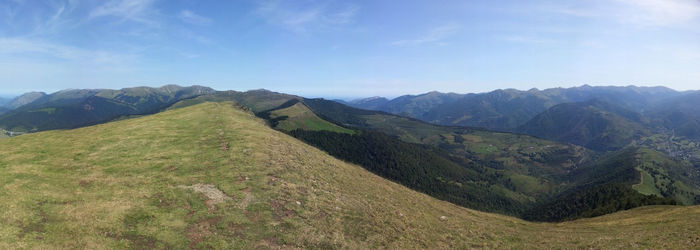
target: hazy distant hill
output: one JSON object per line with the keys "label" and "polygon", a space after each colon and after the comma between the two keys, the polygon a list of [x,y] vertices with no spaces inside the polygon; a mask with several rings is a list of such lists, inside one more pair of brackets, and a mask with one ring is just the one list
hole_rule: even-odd
{"label": "hazy distant hill", "polygon": [[387,98],[375,96],[376,97],[371,97],[367,98],[352,100],[348,102],[339,102],[341,103],[355,107],[363,109],[374,110],[381,110],[385,107],[383,106],[389,102]]}
{"label": "hazy distant hill", "polygon": [[7,105],[12,99],[13,98],[10,98],[0,97],[0,107],[3,107]]}
{"label": "hazy distant hill", "polygon": [[591,101],[561,104],[553,106],[518,128],[516,131],[543,138],[585,146],[592,149],[607,151],[620,149],[634,140],[652,134],[642,123],[643,117],[636,113],[596,99]]}
{"label": "hazy distant hill", "polygon": [[675,135],[688,137],[695,139],[700,139],[700,92],[691,92],[679,97],[667,101],[651,109],[649,113],[650,117],[657,123],[664,127],[673,131]]}
{"label": "hazy distant hill", "polygon": [[9,130],[24,132],[72,128],[94,124],[107,121],[126,115],[138,115],[154,113],[178,101],[215,92],[212,89],[200,86],[184,87],[168,85],[158,88],[139,87],[116,90],[64,90],[48,95],[41,93],[29,93],[16,98],[11,104],[17,108],[0,116],[0,127]]}
{"label": "hazy distant hill", "polygon": [[6,105],[11,109],[16,109],[25,105],[30,104],[46,96],[46,94],[42,92],[30,92],[24,94],[9,101],[10,102]]}

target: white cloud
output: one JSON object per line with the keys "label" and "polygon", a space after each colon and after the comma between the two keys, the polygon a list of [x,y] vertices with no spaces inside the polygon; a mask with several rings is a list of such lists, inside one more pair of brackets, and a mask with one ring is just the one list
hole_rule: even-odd
{"label": "white cloud", "polygon": [[112,0],[96,8],[90,12],[89,17],[93,18],[110,16],[126,20],[150,24],[155,24],[152,18],[155,12],[151,7],[155,0]]}
{"label": "white cloud", "polygon": [[441,42],[459,31],[460,27],[456,25],[448,24],[450,25],[445,25],[436,27],[432,29],[428,32],[422,36],[416,38],[410,39],[400,40],[392,42],[391,44],[396,46],[419,45],[429,43],[438,43],[445,44]]}
{"label": "white cloud", "polygon": [[196,14],[193,12],[189,10],[183,10],[178,14],[178,18],[182,21],[186,23],[198,25],[208,25],[212,24],[212,20],[209,18]]}
{"label": "white cloud", "polygon": [[254,13],[265,19],[268,23],[279,26],[292,31],[302,33],[314,29],[325,28],[352,23],[360,7],[352,5],[342,7],[334,6],[327,2],[323,3],[303,6],[296,5],[288,1],[271,0],[269,1],[261,1]]}

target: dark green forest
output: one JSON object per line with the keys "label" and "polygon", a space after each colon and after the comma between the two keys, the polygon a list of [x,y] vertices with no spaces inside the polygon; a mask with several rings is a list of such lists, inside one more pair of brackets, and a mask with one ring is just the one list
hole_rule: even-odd
{"label": "dark green forest", "polygon": [[489,211],[496,211],[507,214],[518,215],[524,210],[523,205],[513,200],[507,198],[498,192],[489,191],[491,185],[495,184],[501,176],[477,165],[462,166],[450,160],[445,154],[438,149],[422,145],[407,143],[379,132],[365,131],[353,135],[326,131],[306,131],[297,129],[290,132],[291,135],[323,150],[333,156],[346,161],[360,165],[374,173],[435,197],[467,207]]}

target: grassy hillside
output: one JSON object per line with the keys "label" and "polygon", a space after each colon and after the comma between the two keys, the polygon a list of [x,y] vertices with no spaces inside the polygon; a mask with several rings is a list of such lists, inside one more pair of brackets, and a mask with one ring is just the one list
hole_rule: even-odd
{"label": "grassy hillside", "polygon": [[696,204],[700,204],[700,190],[696,187],[698,179],[698,168],[684,161],[674,160],[664,154],[648,149],[639,149],[636,156],[640,160],[637,169],[641,174],[639,185],[635,185],[634,188],[641,193],[646,194],[653,194],[664,197],[671,197],[683,204],[689,205]]}
{"label": "grassy hillside", "polygon": [[320,118],[304,104],[296,100],[292,100],[289,104],[267,112],[263,115],[269,120],[274,121],[274,127],[287,132],[297,129],[301,129],[309,131],[328,131],[332,132],[352,134],[354,131],[340,126]]}
{"label": "grassy hillside", "polygon": [[700,246],[700,207],[647,207],[596,218],[557,224],[531,223],[510,217],[474,211],[434,199],[378,177],[359,167],[333,159],[321,151],[264,126],[264,122],[227,104],[207,103],[149,116],[67,131],[51,131],[25,135],[0,141],[0,222],[0,248],[183,248],[187,247],[242,248],[310,247],[329,248],[457,248],[480,247],[641,247],[658,248]]}

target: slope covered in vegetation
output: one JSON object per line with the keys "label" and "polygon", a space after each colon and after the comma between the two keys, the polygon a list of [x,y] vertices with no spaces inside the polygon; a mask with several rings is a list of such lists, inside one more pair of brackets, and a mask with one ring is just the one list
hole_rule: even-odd
{"label": "slope covered in vegetation", "polygon": [[0,141],[0,179],[3,186],[0,193],[0,248],[182,248],[186,247],[243,248],[307,247],[328,248],[449,248],[494,247],[687,247],[700,245],[700,207],[647,207],[595,218],[556,224],[527,222],[510,217],[470,210],[418,193],[374,175],[359,167],[334,159],[321,151],[265,126],[263,121],[226,103],[207,103],[144,117],[67,131],[53,131],[24,135]]}

